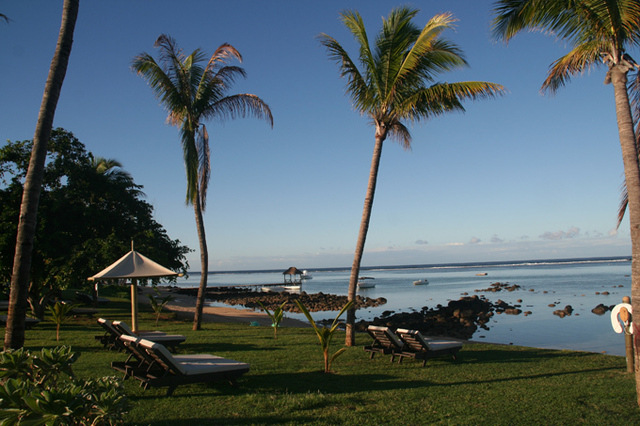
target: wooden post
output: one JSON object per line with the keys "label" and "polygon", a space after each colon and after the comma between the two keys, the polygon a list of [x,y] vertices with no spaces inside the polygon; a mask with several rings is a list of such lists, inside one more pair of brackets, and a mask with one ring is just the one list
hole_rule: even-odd
{"label": "wooden post", "polygon": [[137,281],[135,278],[131,280],[131,298],[132,320],[132,331],[135,333],[139,332],[138,327],[137,314],[138,309],[137,304]]}
{"label": "wooden post", "polygon": [[[625,328],[625,344],[626,350],[627,372],[632,374],[635,370],[634,365],[634,358],[633,335],[627,332]],[[632,320],[632,315],[627,310],[623,308],[620,312],[620,319],[624,322],[630,324],[630,327],[633,327]],[[625,303],[631,304],[630,297],[626,296],[621,300]]]}

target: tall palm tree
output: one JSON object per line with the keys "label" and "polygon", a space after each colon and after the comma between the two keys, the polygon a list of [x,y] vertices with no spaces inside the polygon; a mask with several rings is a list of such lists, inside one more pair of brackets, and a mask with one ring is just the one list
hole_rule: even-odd
{"label": "tall palm tree", "polygon": [[187,178],[186,204],[194,206],[195,216],[200,247],[201,277],[197,299],[193,330],[200,329],[208,271],[208,254],[205,231],[202,214],[206,206],[206,197],[211,168],[208,133],[203,121],[209,119],[234,119],[239,117],[252,116],[263,119],[273,126],[273,118],[269,106],[255,95],[249,94],[226,95],[236,79],[246,75],[243,68],[226,64],[233,59],[242,60],[240,53],[230,44],[221,44],[208,61],[204,53],[198,48],[187,57],[172,38],[163,34],[157,40],[154,46],[160,49],[160,65],[147,52],[136,56],[132,63],[133,70],[146,80],[153,89],[156,96],[168,112],[167,122],[180,128],[181,141]]}
{"label": "tall palm tree", "polygon": [[[640,312],[640,168],[632,115],[627,87],[627,74],[637,66],[627,52],[628,48],[638,46],[640,39],[640,2],[636,0],[502,0],[495,3],[493,29],[494,36],[507,42],[521,31],[535,29],[543,30],[571,46],[571,50],[553,63],[541,90],[553,93],[568,82],[572,76],[599,65],[604,65],[607,69],[605,83],[613,86],[619,138],[621,145],[627,192],[632,250],[632,304],[634,312]],[[633,317],[637,396],[640,405],[640,314]]]}
{"label": "tall palm tree", "polygon": [[[413,24],[412,20],[419,10],[402,7],[392,10],[387,18],[383,20],[382,27],[371,47],[361,15],[356,11],[341,12],[341,20],[353,35],[359,46],[358,60],[361,66],[361,70],[341,45],[333,38],[325,34],[319,36],[321,43],[327,48],[330,59],[338,63],[342,77],[347,78],[347,91],[356,110],[370,118],[375,128],[375,143],[359,233],[349,282],[348,301],[355,300],[356,289],[373,203],[383,143],[387,137],[397,141],[406,149],[411,148],[411,135],[404,122],[417,122],[452,111],[464,111],[462,100],[492,97],[503,92],[503,86],[485,82],[439,83],[435,81],[441,73],[460,68],[467,65],[459,48],[441,36],[444,31],[453,27],[455,21],[451,14],[439,14],[430,19],[422,29]],[[355,309],[350,309],[347,315],[347,327],[346,346],[352,346],[355,342]]]}
{"label": "tall palm tree", "polygon": [[23,346],[28,293],[33,244],[36,228],[37,214],[47,151],[47,145],[50,138],[55,112],[65,76],[73,42],[73,37],[79,6],[79,0],[64,0],[61,25],[57,44],[48,75],[34,135],[32,151],[24,185],[11,281],[8,317],[5,333],[4,349],[17,349]]}

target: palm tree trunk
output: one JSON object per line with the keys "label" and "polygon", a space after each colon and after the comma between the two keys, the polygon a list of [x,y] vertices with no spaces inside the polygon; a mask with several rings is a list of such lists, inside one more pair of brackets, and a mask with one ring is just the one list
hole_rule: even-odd
{"label": "palm tree trunk", "polygon": [[[628,203],[630,226],[630,232],[632,248],[632,286],[631,293],[633,313],[640,313],[640,170],[634,133],[632,116],[627,91],[627,70],[619,65],[612,67],[611,76],[614,89],[618,129],[624,166],[625,178],[628,194]],[[633,321],[636,386],[638,402],[640,406],[640,315],[633,315]]]}
{"label": "palm tree trunk", "polygon": [[200,247],[201,267],[201,278],[197,297],[193,328],[194,331],[199,330],[201,326],[203,309],[207,283],[208,275],[208,252],[204,225],[202,213],[200,197],[196,195],[196,199],[194,203],[194,210]]}
{"label": "palm tree trunk", "polygon": [[[367,235],[372,209],[377,181],[378,172],[382,151],[383,143],[386,137],[386,131],[379,131],[377,127],[376,132],[376,139],[373,153],[367,190],[363,210],[360,228],[353,262],[350,277],[348,292],[348,301],[353,301],[356,297],[357,282],[359,277],[360,267]],[[355,329],[356,309],[355,305],[347,311],[345,346],[355,346]]]}
{"label": "palm tree trunk", "polygon": [[55,112],[65,76],[73,42],[73,35],[79,7],[79,0],[65,0],[63,6],[62,21],[56,48],[47,79],[34,136],[32,151],[24,186],[18,228],[11,281],[9,307],[4,342],[4,349],[17,349],[22,347],[24,343],[24,336],[27,299],[32,252],[37,220],[37,215],[48,142],[50,138]]}

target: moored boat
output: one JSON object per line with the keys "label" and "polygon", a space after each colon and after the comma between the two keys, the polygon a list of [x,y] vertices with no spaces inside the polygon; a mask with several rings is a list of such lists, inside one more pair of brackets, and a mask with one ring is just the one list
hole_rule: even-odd
{"label": "moored boat", "polygon": [[313,278],[312,275],[308,274],[307,270],[303,270],[302,272],[301,279],[306,280],[312,279]]}
{"label": "moored boat", "polygon": [[358,288],[364,289],[376,287],[374,282],[371,281],[375,279],[372,277],[360,277],[357,284]]}
{"label": "moored boat", "polygon": [[419,280],[413,281],[413,285],[428,285],[429,283],[427,279],[423,279]]}

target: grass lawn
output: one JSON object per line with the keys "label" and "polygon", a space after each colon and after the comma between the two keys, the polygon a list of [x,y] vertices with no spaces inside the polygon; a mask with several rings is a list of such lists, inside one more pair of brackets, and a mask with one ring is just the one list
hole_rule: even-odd
{"label": "grass lawn", "polygon": [[[171,397],[165,397],[165,389],[144,390],[133,380],[125,381],[125,388],[132,404],[126,424],[145,425],[292,425],[305,424],[328,425],[413,425],[436,424],[458,425],[593,424],[622,425],[640,424],[640,413],[636,401],[634,376],[626,373],[625,357],[578,352],[483,344],[467,344],[459,354],[459,361],[443,358],[429,360],[425,369],[419,361],[407,359],[401,364],[390,362],[390,358],[377,356],[372,361],[361,347],[372,340],[365,333],[357,337],[358,346],[350,349],[333,363],[334,374],[323,374],[323,362],[318,340],[311,328],[280,328],[277,341],[270,327],[253,327],[246,324],[206,323],[201,331],[191,332],[191,323],[173,319],[171,315],[165,315],[157,328],[170,333],[187,335],[187,341],[180,345],[179,353],[210,353],[251,364],[251,370],[240,379],[236,388],[225,382],[179,386]],[[33,350],[60,344],[68,345],[82,354],[73,368],[79,377],[95,377],[116,374],[110,367],[111,360],[124,360],[127,354],[104,350],[93,336],[103,334],[95,319],[71,318],[62,326],[60,343],[55,341],[55,325],[48,320],[27,331],[25,346]],[[100,310],[99,317],[130,322],[129,303],[124,299],[117,299]],[[154,329],[154,316],[147,306],[141,304],[140,323],[142,329]],[[344,334],[339,332],[335,337],[331,353],[343,346]]]}

